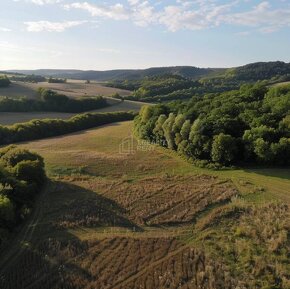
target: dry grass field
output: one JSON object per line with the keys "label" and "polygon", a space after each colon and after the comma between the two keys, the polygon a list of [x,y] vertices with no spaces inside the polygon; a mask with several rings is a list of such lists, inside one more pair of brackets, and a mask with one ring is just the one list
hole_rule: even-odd
{"label": "dry grass field", "polygon": [[89,84],[85,84],[85,80],[67,80],[67,83],[52,83],[44,82],[36,83],[14,82],[7,88],[0,88],[0,96],[16,97],[17,96],[25,96],[29,98],[37,98],[37,89],[40,87],[51,89],[61,94],[64,94],[70,97],[81,97],[85,95],[90,96],[94,96],[98,95],[109,96],[115,93],[119,93],[120,95],[125,96],[132,94],[130,91],[118,89],[114,88],[106,87],[100,83],[94,82],[93,81]]}
{"label": "dry grass field", "polygon": [[[196,168],[184,161],[168,150],[152,146],[145,148],[131,137],[132,122],[123,122],[69,135],[26,143],[20,145],[44,156],[50,181],[37,202],[37,208],[21,231],[0,258],[0,289],[103,289],[107,288],[124,289],[153,289],[157,288],[208,289],[263,288],[257,282],[266,271],[270,280],[278,275],[285,289],[289,287],[287,271],[289,266],[280,247],[285,250],[283,235],[287,227],[290,199],[290,170],[257,169],[213,171]],[[262,256],[256,256],[255,246],[249,241],[255,238],[262,249]],[[281,258],[272,263],[271,257],[276,251]],[[240,265],[243,260],[244,264],[248,257],[250,266],[246,267]],[[130,146],[128,151],[119,145],[123,142]],[[274,201],[276,205],[268,205],[268,201]],[[277,220],[281,220],[280,225],[274,225]]]}

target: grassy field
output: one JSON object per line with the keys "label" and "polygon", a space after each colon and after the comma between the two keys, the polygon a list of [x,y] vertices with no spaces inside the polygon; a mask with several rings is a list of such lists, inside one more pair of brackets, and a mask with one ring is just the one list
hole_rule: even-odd
{"label": "grassy field", "polygon": [[71,97],[81,97],[85,95],[90,96],[94,96],[98,95],[109,96],[115,93],[118,93],[123,96],[127,96],[131,94],[130,91],[113,88],[107,87],[99,83],[93,81],[89,84],[85,84],[85,80],[67,80],[67,83],[52,83],[44,82],[36,83],[14,82],[9,87],[5,88],[0,88],[0,96],[16,97],[17,96],[25,96],[29,98],[37,98],[37,89],[40,87],[51,89],[61,94],[64,94]]}
{"label": "grassy field", "polygon": [[[42,288],[47,289],[74,288],[114,288],[118,289],[153,288],[275,288],[260,286],[260,278],[266,284],[271,284],[277,266],[282,282],[281,288],[288,288],[287,272],[290,260],[285,259],[284,244],[281,240],[285,221],[289,221],[290,187],[290,170],[258,168],[216,171],[196,168],[181,159],[174,153],[168,150],[138,142],[131,136],[132,122],[123,122],[69,135],[26,143],[20,145],[44,156],[50,181],[46,189],[39,197],[37,208],[21,231],[0,259],[0,287],[15,289]],[[272,265],[272,258],[278,249],[275,270],[262,271]],[[260,242],[257,251],[252,239]],[[272,243],[279,239],[278,248]],[[268,252],[267,246],[275,249]]]}
{"label": "grassy field", "polygon": [[290,83],[290,81],[286,81],[288,82],[283,82],[275,84],[274,86],[280,86],[289,85]]}

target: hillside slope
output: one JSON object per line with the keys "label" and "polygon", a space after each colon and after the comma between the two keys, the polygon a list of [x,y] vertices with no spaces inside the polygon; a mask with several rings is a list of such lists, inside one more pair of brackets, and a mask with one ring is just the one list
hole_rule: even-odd
{"label": "hillside slope", "polygon": [[289,289],[289,260],[286,255],[289,250],[289,228],[286,224],[289,219],[290,186],[289,169],[279,170],[226,170],[218,172],[195,168],[167,150],[139,143],[131,136],[132,122],[126,122],[60,137],[23,144],[21,148],[29,148],[43,155],[51,181],[39,199],[37,208],[21,234],[1,256],[0,267],[0,287],[7,289],[57,289],[61,288],[72,289],[92,288],[96,289],[177,288],[231,289],[238,288],[270,288]]}

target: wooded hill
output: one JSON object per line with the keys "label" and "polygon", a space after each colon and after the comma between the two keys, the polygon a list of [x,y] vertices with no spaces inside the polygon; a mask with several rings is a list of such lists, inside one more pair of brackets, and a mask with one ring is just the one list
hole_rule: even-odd
{"label": "wooded hill", "polygon": [[141,79],[145,77],[150,77],[160,75],[169,74],[178,75],[186,78],[195,79],[208,78],[206,77],[214,78],[219,77],[228,79],[231,78],[241,80],[254,81],[268,79],[275,77],[285,76],[285,74],[290,74],[290,63],[286,63],[279,61],[274,62],[259,62],[233,68],[200,68],[192,66],[182,66],[160,67],[145,69],[125,69],[102,71],[97,71],[91,70],[87,71],[79,70],[43,69],[35,70],[16,70],[6,71],[12,73],[35,74],[47,77],[71,78],[74,79],[85,79],[101,81],[124,80]]}

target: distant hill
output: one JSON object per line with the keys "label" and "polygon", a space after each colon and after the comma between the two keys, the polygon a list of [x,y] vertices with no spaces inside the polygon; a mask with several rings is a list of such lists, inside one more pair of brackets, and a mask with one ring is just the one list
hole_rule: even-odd
{"label": "distant hill", "polygon": [[287,63],[279,61],[273,62],[261,62],[253,63],[238,67],[230,68],[201,68],[190,66],[159,67],[146,69],[123,69],[103,71],[97,71],[91,70],[87,71],[79,70],[51,69],[27,70],[14,70],[6,71],[6,73],[17,73],[29,75],[33,74],[48,77],[66,78],[88,80],[104,81],[125,80],[137,80],[142,78],[168,74],[177,75],[194,80],[205,79],[220,79],[231,80],[241,82],[251,82],[261,80],[269,80],[273,78],[281,78],[286,81],[290,74],[290,63]]}
{"label": "distant hill", "polygon": [[290,63],[281,62],[280,60],[275,62],[258,62],[235,68],[227,69],[224,75],[227,78],[231,78],[242,81],[254,81],[270,79],[274,77],[279,77],[284,76],[290,73]]}
{"label": "distant hill", "polygon": [[200,68],[188,66],[177,66],[175,67],[161,67],[145,69],[132,70],[128,69],[124,70],[93,71],[93,70],[88,71],[76,70],[66,70],[50,69],[28,70],[12,70],[7,72],[11,73],[32,74],[41,75],[47,77],[54,77],[65,78],[102,81],[123,80],[127,79],[132,80],[137,79],[141,79],[148,76],[154,76],[167,74],[171,74],[178,75],[188,78],[196,79],[217,73],[221,73],[225,71],[225,69],[209,68]]}

